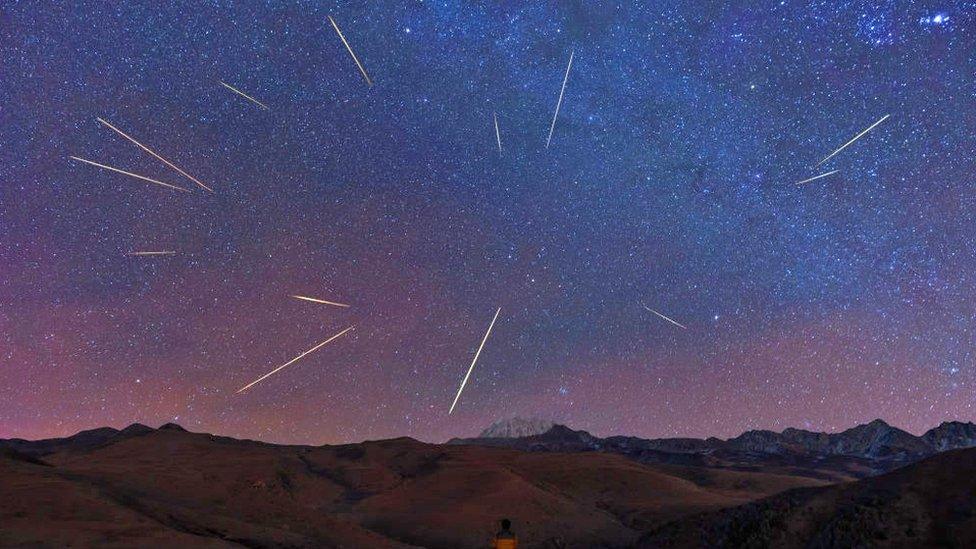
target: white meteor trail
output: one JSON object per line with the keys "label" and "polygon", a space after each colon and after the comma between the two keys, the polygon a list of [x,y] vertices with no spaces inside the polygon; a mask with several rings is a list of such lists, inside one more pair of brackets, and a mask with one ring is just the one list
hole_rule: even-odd
{"label": "white meteor trail", "polygon": [[328,301],[310,297],[298,295],[292,295],[291,297],[301,300],[303,300],[323,304],[332,305],[334,306],[348,308],[350,305],[334,302]]}
{"label": "white meteor trail", "polygon": [[228,84],[222,81],[217,81],[222,85],[234,92],[249,100],[254,103],[266,110],[271,110],[268,106],[247,94]]}
{"label": "white meteor trail", "polygon": [[494,124],[498,148],[500,155],[502,152],[502,147],[500,138],[500,134],[497,117],[497,114],[493,112]]}
{"label": "white meteor trail", "polygon": [[841,170],[835,170],[825,173],[800,181],[796,183],[798,185],[806,183],[838,173]]}
{"label": "white meteor trail", "polygon": [[147,147],[102,118],[97,117],[96,120],[114,131],[164,163],[208,191],[213,192],[212,189],[184,171],[164,158]]}
{"label": "white meteor trail", "polygon": [[467,372],[463,379],[456,396],[449,411],[449,414],[453,413],[455,407],[468,380],[479,357],[481,352],[500,313],[501,308],[498,308],[479,347]]}
{"label": "white meteor trail", "polygon": [[140,175],[113,167],[101,164],[88,160],[70,155],[70,158],[80,162],[86,163],[94,166],[122,174],[176,190],[186,192],[190,192],[189,190]]}
{"label": "white meteor trail", "polygon": [[683,329],[687,329],[687,327],[668,317],[642,304],[642,307],[668,322],[677,326]]}
{"label": "white meteor trail", "polygon": [[571,53],[561,89],[547,140],[546,147],[547,149],[549,147],[560,108],[567,82],[574,55],[574,49]]}
{"label": "white meteor trail", "polygon": [[342,331],[301,354],[284,364],[262,376],[237,391],[236,395],[244,391],[290,365],[318,349],[343,335],[353,329],[353,325]]}
{"label": "white meteor trail", "polygon": [[170,255],[174,255],[178,252],[174,251],[133,251],[135,252],[130,252],[126,255],[135,256],[153,256]]}
{"label": "white meteor trail", "polygon": [[853,138],[819,162],[815,166],[819,166],[840,152],[866,134],[890,116],[891,115],[886,115],[858,134]]}
{"label": "white meteor trail", "polygon": [[332,17],[328,16],[329,20],[348,51],[367,82],[368,86],[372,86],[372,82],[366,71],[342,33],[338,26]]}

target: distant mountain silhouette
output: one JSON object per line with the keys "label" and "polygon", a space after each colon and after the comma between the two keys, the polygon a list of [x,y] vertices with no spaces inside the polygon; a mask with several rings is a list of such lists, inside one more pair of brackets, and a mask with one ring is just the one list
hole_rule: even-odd
{"label": "distant mountain silhouette", "polygon": [[932,429],[925,433],[922,437],[930,447],[937,451],[943,451],[960,448],[971,447],[976,446],[976,424],[971,423],[954,422],[944,422],[937,427]]}
{"label": "distant mountain silhouette", "polygon": [[135,423],[121,430],[105,427],[82,431],[68,437],[45,439],[30,441],[22,439],[0,439],[0,448],[8,448],[29,456],[42,456],[58,452],[71,451],[75,452],[93,449],[111,443],[111,442],[145,434],[154,431],[151,427]]}
{"label": "distant mountain silhouette", "polygon": [[[943,451],[976,446],[976,424],[956,422],[944,423],[918,437],[877,419],[867,424],[857,426],[839,433],[825,433],[789,428],[779,433],[766,430],[753,430],[728,440],[683,438],[663,439],[646,439],[624,436],[596,437],[584,431],[575,431],[563,425],[555,425],[547,432],[525,436],[493,436],[451,440],[448,444],[471,444],[508,447],[528,451],[549,451],[572,452],[599,451],[621,454],[641,462],[736,468],[760,466],[794,474],[837,480],[860,478],[891,470]],[[483,433],[495,434],[503,431],[487,429]]]}
{"label": "distant mountain silhouette", "polygon": [[550,430],[555,424],[554,422],[536,418],[528,418],[514,417],[497,421],[481,432],[478,438],[516,438],[542,434]]}
{"label": "distant mountain silhouette", "polygon": [[879,418],[869,423],[856,426],[840,433],[828,434],[790,428],[780,433],[769,431],[750,431],[730,440],[726,444],[739,450],[773,454],[800,453],[853,456],[871,459],[895,459],[917,457],[928,455],[936,451],[921,437],[916,437],[902,430],[890,426]]}

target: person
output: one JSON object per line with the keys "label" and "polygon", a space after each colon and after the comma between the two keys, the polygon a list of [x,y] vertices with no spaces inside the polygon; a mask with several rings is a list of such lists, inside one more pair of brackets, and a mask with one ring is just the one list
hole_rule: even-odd
{"label": "person", "polygon": [[492,549],[517,549],[518,542],[517,537],[511,530],[511,521],[506,518],[501,520],[501,530],[495,536],[491,544]]}

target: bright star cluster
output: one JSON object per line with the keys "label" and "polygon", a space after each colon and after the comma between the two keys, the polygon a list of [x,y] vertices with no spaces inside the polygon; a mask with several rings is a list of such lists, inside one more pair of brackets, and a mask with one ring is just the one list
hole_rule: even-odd
{"label": "bright star cluster", "polygon": [[[495,419],[516,414],[545,417],[601,435],[730,436],[750,428],[839,430],[877,417],[917,433],[948,419],[976,420],[976,54],[976,6],[971,2],[779,2],[763,7],[698,0],[675,2],[386,3],[14,2],[0,11],[0,437],[56,437],[95,426],[176,421],[190,429],[278,442],[331,443],[407,435],[432,442],[475,433]],[[211,195],[96,121],[101,116],[214,189]],[[496,307],[502,311],[453,415],[446,412]],[[239,395],[234,391],[350,325],[356,329]],[[76,155],[193,190],[185,194],[71,160]],[[549,149],[544,146],[570,53],[574,59]],[[374,83],[369,87],[327,18],[332,15]],[[886,114],[890,118],[821,166],[815,164]],[[351,305],[346,309],[292,298],[302,295]],[[268,106],[264,109],[219,84],[225,82]],[[132,256],[138,250],[174,250],[174,255]],[[837,174],[796,185],[831,169]]]}

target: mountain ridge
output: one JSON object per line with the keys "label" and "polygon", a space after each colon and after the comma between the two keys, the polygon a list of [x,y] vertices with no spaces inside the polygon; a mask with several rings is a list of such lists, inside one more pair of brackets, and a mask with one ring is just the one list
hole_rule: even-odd
{"label": "mountain ridge", "polygon": [[706,439],[678,438],[647,439],[619,435],[602,438],[556,423],[548,432],[520,437],[484,437],[451,439],[447,444],[468,444],[510,447],[526,451],[582,452],[599,451],[620,454],[645,463],[662,463],[731,468],[755,467],[759,465],[780,467],[794,472],[799,468],[815,478],[825,475],[834,480],[866,477],[882,473],[944,451],[976,446],[976,423],[944,422],[918,437],[877,419],[836,433],[815,432],[796,428],[787,428],[780,432],[765,430],[752,430],[728,439],[712,437]]}
{"label": "mountain ridge", "polygon": [[687,515],[737,505],[792,488],[824,485],[824,481],[788,475],[645,465],[617,455],[590,452],[571,454],[521,452],[513,449],[424,443],[405,437],[351,444],[315,446],[277,445],[192,432],[169,426],[155,429],[135,427],[133,436],[118,436],[126,428],[38,443],[34,451],[45,453],[41,459],[0,445],[0,538],[13,546],[355,547],[421,547],[451,549],[485,547],[502,517],[511,517],[527,547],[629,547],[652,528]]}
{"label": "mountain ridge", "polygon": [[[187,431],[174,423],[155,429],[137,424],[122,429],[94,429],[60,439],[0,441],[0,492],[10,496],[0,499],[0,539],[24,546],[94,545],[215,547],[248,546],[301,546],[483,548],[501,517],[511,517],[527,547],[653,547],[672,538],[692,543],[702,535],[716,546],[733,546],[742,539],[791,539],[777,524],[803,524],[808,508],[818,513],[804,540],[843,535],[857,543],[877,534],[937,539],[926,517],[956,521],[955,540],[971,540],[974,499],[963,497],[971,480],[976,449],[953,450],[919,460],[922,465],[885,473],[880,466],[903,464],[901,453],[886,451],[904,442],[903,432],[878,421],[833,435],[849,434],[835,445],[827,435],[791,430],[784,433],[756,432],[733,444],[719,439],[644,439],[622,436],[601,438],[557,424],[542,434],[510,439],[481,439],[480,443],[430,444],[406,437],[350,444],[315,446],[278,445]],[[930,446],[968,443],[973,424],[948,422],[928,435]],[[795,439],[814,447],[870,453],[871,458],[796,453]],[[909,501],[886,487],[902,485],[925,488],[925,501]],[[886,521],[874,509],[900,514],[912,523]],[[949,506],[936,497],[944,492],[953,496]],[[768,437],[785,439],[784,447],[769,444]],[[754,453],[754,443],[778,453]],[[772,526],[763,521],[770,512],[780,520]],[[946,515],[956,507],[970,515]]]}
{"label": "mountain ridge", "polygon": [[510,418],[497,420],[490,425],[479,434],[478,438],[515,438],[542,434],[548,431],[557,424],[555,422],[538,418],[525,418],[518,416],[514,416]]}

